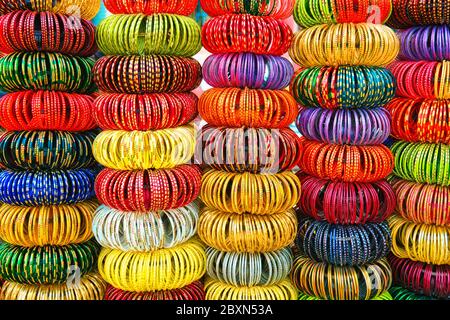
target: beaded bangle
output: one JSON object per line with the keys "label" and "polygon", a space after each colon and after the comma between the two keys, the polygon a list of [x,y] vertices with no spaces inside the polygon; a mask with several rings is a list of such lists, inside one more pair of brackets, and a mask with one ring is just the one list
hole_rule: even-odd
{"label": "beaded bangle", "polygon": [[154,212],[124,212],[103,206],[97,209],[93,222],[92,228],[96,239],[102,247],[121,250],[122,251],[145,252],[175,247],[193,237],[196,233],[200,207],[199,203],[193,202],[185,207],[166,211]]}
{"label": "beaded bangle", "polygon": [[155,131],[104,131],[98,135],[92,147],[95,159],[102,165],[106,167],[118,170],[135,170],[150,169],[173,168],[179,165],[188,163],[194,155],[195,149],[195,134],[193,126],[186,126]]}
{"label": "beaded bangle", "polygon": [[151,15],[157,13],[164,13],[184,15],[187,16],[192,14],[197,6],[198,2],[197,0],[172,0],[170,1],[162,0],[103,0],[104,4],[108,11],[114,14],[131,14],[142,13],[146,15]]}
{"label": "beaded bangle", "polygon": [[389,289],[389,291],[393,298],[393,300],[399,301],[408,300],[435,300],[434,298],[422,295],[419,295],[400,287],[393,287]]}
{"label": "beaded bangle", "polygon": [[97,49],[95,41],[95,27],[91,22],[83,19],[76,20],[76,25],[73,17],[49,12],[16,11],[0,17],[0,33],[2,36],[0,39],[0,50],[5,53],[11,53],[15,51],[36,51],[57,52],[70,55],[75,55],[88,57],[96,53]]}
{"label": "beaded bangle", "polygon": [[66,204],[72,204],[84,201],[95,196],[94,189],[94,183],[97,172],[91,169],[81,169],[77,170],[44,172],[44,171],[31,172],[21,171],[23,172],[0,171],[0,190],[3,190],[0,194],[0,201],[7,204],[21,206],[42,206]]}
{"label": "beaded bangle", "polygon": [[260,286],[246,287],[248,286],[238,287],[223,283],[219,281],[207,278],[205,285],[206,295],[206,300],[219,300],[223,301],[234,300],[296,300],[298,295],[297,291],[290,281],[286,279],[279,283],[269,286]]}
{"label": "beaded bangle", "polygon": [[411,0],[393,0],[393,13],[388,23],[391,26],[398,29],[418,25],[429,25],[450,24],[450,3],[445,0],[429,0],[425,1]]}
{"label": "beaded bangle", "polygon": [[99,59],[96,63],[93,70],[94,79],[101,91],[112,93],[142,94],[147,93],[166,93],[192,91],[200,85],[201,79],[201,67],[198,61],[188,58],[161,56],[151,55],[153,56],[109,56]]}
{"label": "beaded bangle", "polygon": [[14,170],[41,170],[64,169],[76,169],[90,167],[95,164],[92,152],[92,145],[95,139],[96,133],[91,131],[89,132],[73,134],[73,133],[57,131],[26,131],[12,132],[13,131],[0,134],[0,163],[7,168]]}
{"label": "beaded bangle", "polygon": [[163,291],[137,292],[131,292],[125,291],[109,286],[106,292],[105,300],[142,300],[179,301],[183,300],[188,301],[200,301],[205,300],[205,293],[203,284],[199,281],[197,281],[191,284],[190,284],[185,287],[178,289]]}
{"label": "beaded bangle", "polygon": [[209,170],[204,173],[200,195],[201,199],[206,206],[218,209],[225,212],[242,214],[250,212],[256,215],[265,215],[283,212],[292,208],[296,205],[300,198],[301,183],[295,174],[289,171],[278,174],[270,175],[251,174],[247,172],[241,173],[231,173],[213,170]]}
{"label": "beaded bangle", "polygon": [[277,173],[282,171],[291,170],[297,165],[302,152],[302,144],[295,132],[288,128],[276,130],[264,129],[242,128],[218,128],[205,126],[198,137],[196,155],[200,160],[203,165],[207,165],[217,170],[242,173],[244,172],[259,173]]}
{"label": "beaded bangle", "polygon": [[352,65],[381,66],[387,65],[395,59],[399,53],[400,43],[394,31],[383,25],[361,23],[363,24],[352,24],[320,25],[299,31],[295,36],[293,40],[293,44],[289,52],[292,59],[298,64],[305,67],[320,66]]}
{"label": "beaded bangle", "polygon": [[345,109],[381,107],[388,103],[395,95],[396,80],[390,71],[384,68],[377,67],[351,66],[323,67],[319,66],[300,70],[296,75],[291,84],[291,92],[298,103],[306,107],[319,107],[329,109]]}
{"label": "beaded bangle", "polygon": [[71,267],[76,267],[80,274],[83,275],[89,272],[93,269],[99,250],[98,246],[95,242],[91,241],[82,244],[63,246],[49,246],[28,248],[24,248],[7,244],[0,244],[0,274],[4,280],[26,284],[62,284],[70,279]]}
{"label": "beaded bangle", "polygon": [[437,265],[450,264],[450,228],[439,226],[423,224],[416,224],[397,216],[394,216],[389,219],[389,225],[392,231],[392,251],[398,258],[407,258],[416,261]]}
{"label": "beaded bangle", "polygon": [[9,131],[31,131],[40,130],[77,132],[90,130],[96,127],[92,114],[94,100],[91,96],[72,93],[70,94],[62,92],[50,91],[22,91],[8,94],[0,98],[0,126]]}
{"label": "beaded bangle", "polygon": [[450,207],[449,203],[450,197],[450,187],[443,187],[435,185],[425,184],[419,184],[398,179],[392,179],[391,184],[397,196],[397,207],[396,212],[404,218],[417,223],[431,224],[450,227]]}
{"label": "beaded bangle", "polygon": [[368,264],[363,266],[347,267],[336,266],[321,262],[316,262],[305,257],[300,256],[295,259],[291,278],[295,286],[301,291],[309,295],[328,300],[369,300],[384,293],[391,286],[392,280],[392,271],[386,259],[382,259],[373,264]]}
{"label": "beaded bangle", "polygon": [[95,190],[98,198],[101,202],[109,207],[123,211],[139,211],[143,212],[152,211],[167,210],[185,206],[195,200],[199,195],[201,184],[201,171],[197,166],[191,165],[183,165],[176,168],[168,170],[117,171],[110,169],[105,169],[98,175],[95,186]]}
{"label": "beaded bangle", "polygon": [[301,161],[299,163],[300,168],[305,172],[316,177],[324,179],[339,180],[347,182],[373,182],[384,179],[392,172],[394,164],[394,158],[390,150],[385,145],[373,146],[363,146],[333,145],[310,141],[304,141],[304,150]]}
{"label": "beaded bangle", "polygon": [[450,145],[440,144],[410,143],[400,141],[393,144],[391,148],[395,158],[395,165],[394,174],[404,179],[420,183],[437,184],[443,186],[450,186]]}
{"label": "beaded bangle", "polygon": [[255,253],[276,251],[291,245],[294,241],[298,230],[298,224],[295,212],[291,209],[282,213],[265,216],[260,216],[252,214],[232,214],[209,208],[204,208],[199,220],[198,233],[201,239],[209,246],[217,249],[221,251],[227,251]]}
{"label": "beaded bangle", "polygon": [[131,131],[135,130],[142,131],[158,130],[177,127],[187,124],[195,119],[198,115],[197,108],[198,97],[192,93],[179,93],[167,94],[161,93],[159,94],[133,95],[129,94],[103,94],[95,100],[94,117],[98,125],[104,130],[122,130]]}
{"label": "beaded bangle", "polygon": [[307,108],[300,113],[297,122],[297,127],[301,133],[306,139],[330,144],[369,145],[374,145],[383,144],[389,136],[391,129],[391,119],[388,111],[383,108],[369,109],[328,110],[319,108]]}
{"label": "beaded bangle", "polygon": [[199,112],[203,119],[211,125],[217,127],[225,126],[228,127],[244,127],[281,128],[287,127],[294,121],[298,114],[298,107],[295,101],[287,91],[277,90],[259,90],[232,88],[223,89],[221,88],[214,89],[214,88],[205,92],[200,98],[198,107]]}
{"label": "beaded bangle", "polygon": [[85,242],[93,237],[91,226],[95,211],[98,205],[96,201],[89,201],[73,205],[30,207],[3,205],[0,208],[0,238],[6,242],[23,247],[44,246],[48,245],[63,246],[71,244],[77,244]]}
{"label": "beaded bangle", "polygon": [[163,290],[170,290],[180,288],[200,279],[204,274],[206,270],[206,256],[204,250],[204,246],[198,241],[194,239],[173,248],[159,250],[148,253],[123,252],[118,250],[102,249],[98,261],[99,272],[106,281],[115,287],[127,291],[132,291],[141,292]]}
{"label": "beaded bangle", "polygon": [[203,10],[210,16],[221,16],[232,13],[237,14],[249,14],[255,16],[270,16],[277,19],[286,19],[291,16],[295,2],[295,0],[249,0],[251,1],[243,0],[201,0],[200,2]]}
{"label": "beaded bangle", "polygon": [[294,71],[292,64],[286,58],[268,55],[259,55],[251,53],[232,53],[228,54],[220,54],[209,56],[206,60],[203,66],[203,75],[206,82],[210,85],[217,88],[236,87],[240,88],[280,90],[286,88],[290,84]]}
{"label": "beaded bangle", "polygon": [[403,287],[416,293],[439,298],[450,299],[450,265],[437,265],[427,264],[420,262],[415,262],[408,259],[400,259],[391,254],[389,257],[389,261],[392,267],[395,281]]}
{"label": "beaded bangle", "polygon": [[[383,301],[394,300],[390,293],[387,291],[380,295],[373,298],[370,300]],[[307,295],[303,293],[299,293],[299,295],[298,300],[307,301],[315,301],[324,300],[317,297]]]}
{"label": "beaded bangle", "polygon": [[106,18],[99,24],[97,31],[97,42],[100,49],[105,55],[150,55],[154,54],[163,55],[172,55],[186,57],[195,56],[201,49],[201,31],[200,27],[193,19],[182,16],[170,14],[155,14],[148,16],[141,14],[135,15],[113,15]]}
{"label": "beaded bangle", "polygon": [[446,61],[440,62],[432,62],[422,61],[418,62],[402,61],[398,61],[390,65],[389,68],[396,78],[398,84],[397,95],[402,97],[413,98],[442,99],[450,99],[450,62]]}
{"label": "beaded bangle", "polygon": [[339,0],[332,0],[328,1],[318,0],[299,0],[294,7],[294,19],[301,27],[311,27],[318,24],[355,23],[371,22],[381,24],[385,23],[389,17],[392,11],[392,5],[391,0],[359,0],[355,1]]}
{"label": "beaded bangle", "polygon": [[106,290],[106,284],[102,278],[97,273],[89,273],[80,278],[80,282],[75,285],[62,284],[50,285],[33,285],[21,284],[14,282],[6,282],[3,287],[0,293],[0,300],[28,300],[32,301],[53,300],[57,301],[68,300],[76,301],[85,300],[102,300]]}
{"label": "beaded bangle", "polygon": [[292,31],[288,25],[282,21],[269,17],[261,17],[244,14],[231,14],[212,18],[205,23],[202,32],[202,40],[204,48],[213,54],[224,53],[235,53],[246,52],[258,54],[264,54],[280,56],[287,52],[291,44],[293,35]]}

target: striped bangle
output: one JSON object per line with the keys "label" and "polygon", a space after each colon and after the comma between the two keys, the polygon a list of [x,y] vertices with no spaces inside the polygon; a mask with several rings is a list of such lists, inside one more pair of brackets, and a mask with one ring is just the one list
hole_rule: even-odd
{"label": "striped bangle", "polygon": [[[393,298],[390,292],[386,291],[380,295],[373,298],[370,300],[382,301],[395,300],[397,300]],[[305,293],[299,293],[299,295],[298,300],[307,301],[315,301],[324,300],[317,297],[312,296],[304,294]]]}
{"label": "striped bangle", "polygon": [[203,10],[210,16],[220,16],[232,13],[237,14],[249,14],[255,16],[268,16],[279,19],[286,19],[291,16],[295,0],[219,0],[201,0],[200,2]]}
{"label": "striped bangle", "polygon": [[163,0],[154,0],[150,1],[146,0],[103,0],[104,4],[108,11],[113,14],[131,14],[142,13],[146,15],[151,15],[157,13],[165,13],[183,15],[187,16],[192,14],[197,6],[198,2],[197,0],[173,0],[169,1]]}
{"label": "striped bangle", "polygon": [[425,1],[409,0],[393,0],[393,13],[388,23],[391,26],[398,29],[419,25],[433,25],[450,24],[450,3],[445,0],[429,0]]}

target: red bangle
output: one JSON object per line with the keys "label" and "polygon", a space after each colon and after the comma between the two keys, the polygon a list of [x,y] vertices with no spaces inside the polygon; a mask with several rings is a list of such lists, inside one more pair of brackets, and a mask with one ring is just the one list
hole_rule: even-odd
{"label": "red bangle", "polygon": [[183,165],[176,168],[167,170],[118,171],[110,169],[105,169],[101,171],[96,180],[95,187],[95,191],[99,200],[104,204],[112,208],[124,211],[138,211],[143,212],[150,211],[167,210],[182,207],[194,201],[199,196],[201,185],[201,171],[196,165]]}
{"label": "red bangle", "polygon": [[300,173],[296,173],[301,180],[303,192],[298,206],[301,212],[310,216],[319,221],[326,221],[332,224],[364,224],[369,222],[380,223],[387,219],[394,211],[396,204],[396,197],[392,188],[388,182],[383,180],[373,183],[359,183],[335,182],[328,180],[320,179]]}
{"label": "red bangle", "polygon": [[254,0],[250,1],[246,0],[201,0],[200,2],[203,10],[210,16],[220,16],[232,13],[239,14],[250,14],[256,16],[270,16],[277,19],[286,19],[293,14],[292,13],[295,2],[295,0]]}
{"label": "red bangle", "polygon": [[168,128],[172,128],[184,125],[194,120],[198,116],[197,107],[198,97],[192,93],[177,93],[169,94],[161,93],[159,94],[146,94],[142,95],[124,94],[103,94],[95,100],[94,117],[98,125],[104,130],[121,130],[132,131],[136,130],[140,131],[159,130]]}
{"label": "red bangle", "polygon": [[190,301],[205,300],[205,293],[203,284],[199,281],[197,281],[183,288],[171,290],[164,291],[144,292],[129,292],[125,291],[109,286],[106,291],[105,300],[166,300],[170,301],[173,300],[177,301],[181,300]]}
{"label": "red bangle", "polygon": [[73,93],[69,94],[64,92],[52,91],[22,91],[8,94],[0,99],[0,126],[9,131],[41,131],[45,130],[56,131],[87,131],[96,127],[94,119],[92,115],[94,100],[91,96]]}
{"label": "red bangle", "polygon": [[276,55],[280,56],[286,53],[290,47],[293,37],[293,33],[289,26],[282,21],[274,19],[270,17],[261,17],[244,14],[232,14],[213,18],[207,21],[203,28],[202,35],[203,44],[206,50],[212,53],[229,53],[248,52],[258,54]]}
{"label": "red bangle", "polygon": [[108,11],[114,14],[134,14],[141,13],[146,15],[150,15],[158,13],[164,13],[184,15],[187,16],[192,14],[197,6],[197,0],[173,0],[169,1],[165,0],[150,0],[152,1],[144,0],[104,0],[104,4]]}
{"label": "red bangle", "polygon": [[450,2],[447,0],[393,0],[393,6],[394,10],[388,23],[392,28],[400,29],[420,25],[431,25],[450,24]]}

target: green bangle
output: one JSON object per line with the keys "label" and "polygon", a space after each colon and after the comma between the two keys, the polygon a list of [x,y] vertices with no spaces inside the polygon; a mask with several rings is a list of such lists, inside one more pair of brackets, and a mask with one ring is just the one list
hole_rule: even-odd
{"label": "green bangle", "polygon": [[435,298],[423,295],[419,295],[401,287],[392,287],[389,291],[393,298],[393,300],[398,300],[396,301],[405,300],[436,300]]}

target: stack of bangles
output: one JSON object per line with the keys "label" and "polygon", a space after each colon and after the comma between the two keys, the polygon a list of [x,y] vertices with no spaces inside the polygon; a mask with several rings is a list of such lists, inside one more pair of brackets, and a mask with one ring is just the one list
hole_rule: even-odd
{"label": "stack of bangles", "polygon": [[392,267],[394,279],[401,286],[416,293],[439,298],[448,299],[450,298],[450,265],[434,265],[421,262],[417,262],[407,259],[401,259],[391,254],[389,257],[389,261]]}
{"label": "stack of bangles", "polygon": [[286,19],[292,14],[292,10],[295,0],[284,0],[282,1],[276,0],[202,0],[200,2],[203,10],[211,17],[227,15],[231,13],[238,14],[249,14],[253,16],[269,16],[276,19]]}
{"label": "stack of bangles", "polygon": [[201,301],[205,300],[205,295],[203,283],[200,281],[196,281],[182,288],[170,290],[160,291],[137,292],[133,292],[125,291],[115,288],[111,286],[108,286],[104,299],[108,301],[117,300],[155,300],[159,301],[163,300],[172,301],[184,300],[189,301]]}
{"label": "stack of bangles", "polygon": [[299,138],[291,129],[285,128],[276,130],[249,128],[227,128],[223,127],[219,128],[204,126],[198,138],[196,156],[201,156],[201,163],[209,166],[215,169],[229,172],[276,173],[288,170],[292,170],[297,164],[302,151],[302,145]]}
{"label": "stack of bangles", "polygon": [[436,265],[450,265],[450,228],[444,226],[440,226],[424,224],[418,224],[409,221],[397,216],[392,216],[389,220],[389,225],[392,231],[392,251],[398,258],[407,258],[415,261],[419,261]]}
{"label": "stack of bangles", "polygon": [[350,267],[335,266],[326,263],[314,261],[302,256],[298,256],[295,260],[291,278],[296,287],[308,295],[327,300],[369,300],[384,293],[391,286],[392,280],[392,271],[386,259],[382,259],[372,264]]}
{"label": "stack of bangles", "polygon": [[416,99],[418,98],[433,99],[450,99],[450,61],[436,62],[421,61],[417,62],[413,61],[398,61],[391,64],[389,68],[396,78],[398,87],[397,92],[398,96]]}
{"label": "stack of bangles", "polygon": [[167,93],[191,91],[198,87],[201,81],[201,67],[198,61],[190,58],[150,55],[152,56],[107,56],[100,59],[96,62],[92,71],[94,75],[94,81],[98,85],[100,90],[109,93],[143,94],[144,93]]}
{"label": "stack of bangles", "polygon": [[91,130],[96,127],[92,113],[94,109],[94,99],[90,96],[81,94],[52,91],[32,91],[30,90],[11,93],[0,98],[0,126],[10,131],[19,131],[50,130],[76,132]]}
{"label": "stack of bangles", "polygon": [[2,36],[0,39],[0,50],[5,53],[11,53],[15,51],[35,51],[58,52],[63,54],[89,57],[97,52],[97,47],[95,40],[95,28],[92,22],[83,19],[79,19],[77,27],[74,27],[74,23],[73,18],[65,15],[48,12],[16,11],[0,17],[0,33]]}
{"label": "stack of bangles", "polygon": [[302,213],[306,214],[319,221],[326,221],[332,224],[364,224],[369,222],[376,223],[380,223],[385,220],[393,213],[396,205],[396,196],[392,188],[388,182],[384,181],[379,181],[372,183],[351,183],[321,179],[298,173],[303,189],[300,201],[298,207]]}
{"label": "stack of bangles", "polygon": [[384,179],[392,172],[394,165],[394,159],[390,149],[383,145],[367,146],[333,145],[310,141],[304,141],[304,150],[302,159],[299,164],[302,170],[306,173],[323,179],[340,180],[347,182],[373,182]]}
{"label": "stack of bangles", "polygon": [[393,7],[397,8],[395,9],[388,22],[388,24],[394,28],[399,29],[420,25],[439,25],[450,24],[450,3],[446,0],[429,0],[425,1],[409,0],[393,0]]}
{"label": "stack of bangles", "polygon": [[[387,291],[376,297],[370,300],[381,301],[388,301],[395,300],[397,299],[393,299],[392,295]],[[317,297],[307,295],[303,293],[299,293],[299,297],[298,300],[305,301],[315,301],[324,300]]]}
{"label": "stack of bangles", "polygon": [[95,185],[95,191],[100,202],[112,208],[124,211],[138,211],[143,212],[161,210],[167,210],[184,206],[194,201],[198,196],[200,192],[201,182],[201,171],[197,166],[183,165],[173,169],[165,170],[120,171],[109,169],[104,169],[97,177]]}
{"label": "stack of bangles", "polygon": [[299,31],[294,37],[292,46],[290,50],[290,55],[294,62],[304,67],[323,66],[350,65],[382,66],[387,65],[393,61],[398,55],[400,48],[399,40],[393,30],[383,25],[367,23],[355,24],[318,25]]}
{"label": "stack of bangles", "polygon": [[323,67],[317,66],[315,67],[301,69],[295,76],[291,84],[291,92],[298,103],[305,107],[311,108],[318,107],[329,109],[353,109],[362,107],[366,108],[381,107],[387,103],[394,97],[396,81],[390,70],[378,67],[352,66],[337,66]]}
{"label": "stack of bangles", "polygon": [[296,102],[288,92],[283,90],[261,90],[230,88],[214,88],[205,92],[200,98],[198,107],[200,115],[210,125],[216,127],[244,127],[271,128],[278,129],[287,127],[294,122],[298,112],[298,107]]}
{"label": "stack of bangles", "polygon": [[395,163],[394,174],[397,176],[410,181],[414,181],[420,183],[437,184],[441,186],[450,186],[450,145],[442,144],[408,143],[408,142],[399,141],[394,144],[391,149],[395,157]]}
{"label": "stack of bangles", "polygon": [[115,0],[103,0],[103,2],[108,11],[113,14],[134,14],[141,13],[147,15],[151,15],[157,13],[167,13],[187,16],[193,13],[197,5],[198,0],[173,0],[169,1],[163,0],[154,0],[150,1],[146,0],[123,0],[119,1]]}
{"label": "stack of bangles", "polygon": [[389,293],[392,295],[393,299],[397,301],[410,300],[435,300],[435,298],[423,295],[415,294],[415,293],[401,287],[393,287],[389,289]]}
{"label": "stack of bangles", "polygon": [[392,122],[392,133],[395,138],[411,142],[421,142],[450,144],[450,100],[420,99],[396,98],[389,104],[386,107],[395,121]]}

